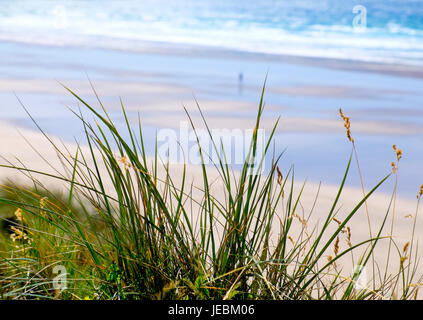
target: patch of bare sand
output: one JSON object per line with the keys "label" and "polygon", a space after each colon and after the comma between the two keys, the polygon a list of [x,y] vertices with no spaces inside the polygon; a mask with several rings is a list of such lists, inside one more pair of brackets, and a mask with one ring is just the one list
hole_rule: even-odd
{"label": "patch of bare sand", "polygon": [[[139,111],[144,123],[160,127],[177,128],[181,120],[187,120],[183,107],[187,108],[196,124],[200,127],[202,122],[191,89],[180,85],[137,82],[95,81],[94,87],[103,100],[107,100],[106,106],[110,110],[121,110],[121,105],[118,96],[124,96],[123,102],[127,111]],[[257,103],[226,100],[199,100],[199,104],[202,110],[206,115],[210,127],[223,128],[228,128],[249,129],[254,127]],[[277,131],[282,132],[331,133],[342,133],[344,130],[342,122],[337,118],[287,117],[284,112],[291,107],[282,105],[268,104],[265,109],[270,112],[275,111],[282,116]],[[31,93],[50,95],[62,94],[67,91],[56,81],[44,79],[14,79],[0,78],[0,92]],[[398,121],[393,122],[388,120],[368,121],[354,120],[353,129],[355,133],[370,134],[410,135],[423,133],[423,128],[416,124]],[[269,91],[276,90],[280,93],[297,94],[321,94],[330,96],[347,95],[356,95],[358,90],[330,87],[326,88],[311,86],[312,87],[268,88]],[[81,97],[94,106],[98,105],[89,81],[71,80],[62,81],[68,87],[78,93]],[[275,116],[268,117],[264,115],[262,119],[262,127],[267,130],[271,130],[275,122]],[[75,101],[69,93],[68,101]]]}
{"label": "patch of bare sand", "polygon": [[[338,119],[320,119],[293,117],[287,117],[281,116],[276,132],[320,133],[338,133],[343,134],[345,130],[342,122]],[[397,122],[367,121],[354,121],[353,126],[354,133],[371,134],[379,134],[400,135],[419,134],[423,133],[423,129],[421,126]],[[217,116],[212,113],[207,113],[209,110],[206,102],[203,109],[206,114],[207,122],[209,127],[222,129],[227,128],[235,128],[243,130],[254,128],[255,122],[254,114],[246,115],[241,112],[235,112],[225,115],[225,117]],[[182,119],[187,120],[181,113],[170,113],[164,114],[159,117],[153,114],[143,114],[143,122],[157,126],[178,129]],[[263,117],[261,120],[261,127],[270,133],[276,122],[274,117]],[[190,115],[197,128],[203,128],[201,117],[196,111],[194,107],[190,107],[191,112]],[[231,110],[231,104],[226,103],[227,110]]]}

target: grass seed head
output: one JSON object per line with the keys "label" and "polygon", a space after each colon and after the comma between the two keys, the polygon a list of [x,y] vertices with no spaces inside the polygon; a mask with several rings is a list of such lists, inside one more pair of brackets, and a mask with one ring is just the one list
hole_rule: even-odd
{"label": "grass seed head", "polygon": [[17,240],[28,240],[28,236],[26,234],[23,230],[24,229],[20,229],[13,226],[9,227],[12,229],[13,233],[9,235],[13,242],[15,242]]}
{"label": "grass seed head", "polygon": [[402,256],[400,259],[400,264],[403,265],[404,263],[408,258],[407,256]]}
{"label": "grass seed head", "polygon": [[22,210],[19,208],[14,212],[15,218],[16,216],[17,221],[23,222],[24,220],[24,218],[22,214]]}
{"label": "grass seed head", "polygon": [[403,249],[403,253],[406,253],[408,249],[410,243],[408,242],[404,245]]}
{"label": "grass seed head", "polygon": [[351,131],[351,126],[350,122],[349,117],[345,116],[343,113],[341,107],[339,110],[340,115],[344,122],[344,126],[346,129],[347,138],[348,138],[350,142],[354,143],[354,139],[352,138]]}
{"label": "grass seed head", "polygon": [[[331,219],[336,222],[339,226],[343,223],[342,222],[334,217]],[[346,231],[345,227],[344,226],[341,230],[342,233],[345,233]]]}
{"label": "grass seed head", "polygon": [[393,148],[393,149],[396,154],[397,159],[398,163],[399,161],[402,157],[402,150],[398,148],[397,147],[394,143]]}
{"label": "grass seed head", "polygon": [[397,170],[395,162],[391,162],[392,172],[395,173],[396,173]]}
{"label": "grass seed head", "polygon": [[339,235],[336,239],[334,246],[334,255],[337,256],[339,251]]}
{"label": "grass seed head", "polygon": [[277,179],[277,183],[281,186],[282,186],[283,178],[283,176],[278,166],[276,166],[278,178]]}
{"label": "grass seed head", "polygon": [[131,165],[127,158],[124,156],[117,158],[118,163],[122,164],[124,168],[126,171],[130,169],[131,167]]}
{"label": "grass seed head", "polygon": [[350,227],[347,227],[347,243],[350,248],[352,246],[351,241],[351,231]]}
{"label": "grass seed head", "polygon": [[45,208],[48,201],[48,198],[46,197],[42,197],[40,200],[40,207],[41,209]]}

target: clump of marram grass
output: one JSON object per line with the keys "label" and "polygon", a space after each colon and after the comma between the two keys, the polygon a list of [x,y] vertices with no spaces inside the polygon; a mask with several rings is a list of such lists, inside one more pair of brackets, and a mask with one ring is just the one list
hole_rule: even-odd
{"label": "clump of marram grass", "polygon": [[[140,121],[136,129],[131,125],[122,105],[122,113],[129,138],[125,140],[100,102],[103,112],[99,112],[72,91],[68,90],[96,119],[95,126],[88,122],[81,113],[74,113],[80,120],[86,136],[86,149],[78,144],[74,155],[53,145],[68,174],[54,176],[67,186],[67,200],[59,204],[38,190],[49,190],[33,176],[47,174],[12,164],[2,166],[29,174],[36,189],[29,191],[17,186],[8,186],[0,201],[5,206],[11,207],[22,219],[18,229],[27,234],[27,239],[5,239],[1,242],[0,293],[2,298],[21,299],[46,298],[85,299],[370,299],[391,298],[392,290],[399,288],[398,281],[402,281],[401,292],[396,295],[403,299],[417,297],[416,263],[404,259],[399,273],[384,278],[373,268],[372,287],[355,286],[382,236],[382,231],[390,211],[390,203],[376,235],[358,243],[352,243],[349,222],[367,200],[389,176],[385,177],[356,204],[353,210],[346,212],[343,219],[338,218],[339,202],[351,164],[352,153],[331,207],[320,228],[309,226],[311,213],[301,215],[301,197],[305,186],[295,193],[293,169],[283,174],[278,166],[281,156],[274,158],[268,172],[251,176],[251,164],[257,155],[257,135],[263,110],[263,88],[251,144],[242,168],[236,173],[220,155],[213,168],[201,162],[202,185],[188,185],[186,178],[189,168],[184,165],[179,179],[172,173],[169,163],[160,163],[157,152],[152,159],[147,158]],[[57,288],[57,276],[53,271],[58,264],[67,271],[67,289]],[[217,170],[224,196],[214,195],[211,170]],[[360,265],[351,273],[342,271],[342,259],[350,253],[353,265]],[[260,167],[269,151],[277,123],[270,132],[263,157],[258,162]],[[411,257],[414,240],[414,228],[413,239],[400,256]],[[352,142],[349,119],[339,110],[345,122],[348,139]],[[364,248],[356,262],[352,253]],[[208,156],[199,144],[200,158]],[[342,249],[341,234],[345,237],[347,248]],[[210,138],[216,151],[220,143]],[[209,133],[207,122],[199,108],[200,114]]]}

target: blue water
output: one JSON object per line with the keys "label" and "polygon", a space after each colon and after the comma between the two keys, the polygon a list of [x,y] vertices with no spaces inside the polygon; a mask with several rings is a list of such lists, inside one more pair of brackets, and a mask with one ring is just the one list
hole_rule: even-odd
{"label": "blue water", "polygon": [[[150,44],[168,43],[185,46],[200,45],[254,52],[348,59],[378,62],[423,65],[423,0],[363,0],[359,1],[347,0],[295,0],[285,1],[257,0],[251,1],[205,0],[201,1],[191,0],[147,0],[141,1],[73,0],[2,0],[0,8],[0,39],[36,43],[63,45],[78,45],[137,50],[145,50],[146,40]],[[358,13],[352,13],[355,5],[362,5],[366,11],[366,28],[354,28],[353,22]]]}

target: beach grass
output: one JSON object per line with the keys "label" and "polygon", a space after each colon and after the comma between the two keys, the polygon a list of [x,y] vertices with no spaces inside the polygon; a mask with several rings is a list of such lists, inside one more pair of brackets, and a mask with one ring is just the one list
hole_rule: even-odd
{"label": "beach grass", "polygon": [[[213,165],[201,165],[201,182],[198,186],[188,182],[189,165],[183,165],[179,175],[175,176],[170,164],[158,157],[157,147],[153,158],[147,157],[140,120],[133,126],[123,107],[121,113],[127,132],[119,130],[98,98],[100,108],[95,108],[70,89],[65,88],[96,121],[91,123],[79,109],[73,111],[85,133],[84,144],[77,143],[74,153],[57,145],[45,133],[65,169],[56,174],[33,170],[21,164],[11,163],[1,166],[21,172],[33,181],[29,186],[6,184],[1,186],[0,205],[5,228],[0,243],[0,294],[2,299],[258,299],[416,299],[421,281],[418,272],[419,258],[414,228],[410,240],[403,248],[398,247],[393,238],[384,236],[395,207],[396,187],[388,204],[382,223],[376,230],[370,230],[368,239],[352,244],[349,222],[383,183],[398,172],[388,173],[368,192],[363,191],[363,198],[339,218],[339,201],[352,167],[358,160],[349,125],[343,114],[348,136],[353,145],[350,155],[346,155],[345,170],[331,206],[321,225],[309,225],[313,210],[307,213],[300,209],[303,186],[298,192],[294,187],[294,170],[282,173],[279,166],[282,156],[271,153],[277,120],[265,143],[265,151],[257,163],[257,135],[264,109],[264,91],[263,87],[251,142],[243,166],[236,170],[227,163],[224,153]],[[385,266],[373,258],[381,240],[390,243]],[[44,175],[57,180],[66,191],[57,191],[37,180]],[[272,166],[259,174],[253,173],[251,163],[263,164],[265,157],[272,157]],[[214,194],[212,171],[216,172],[224,197]],[[221,146],[220,141],[214,141],[206,119],[198,109],[217,151]],[[359,284],[364,269],[368,270],[369,279],[364,286]],[[348,258],[353,268],[351,273],[340,267]],[[399,264],[397,272],[389,273],[388,268],[394,261]],[[199,154],[203,161],[208,156],[198,141]],[[340,249],[341,236],[348,241],[346,248]],[[195,126],[187,114],[194,131]]]}

